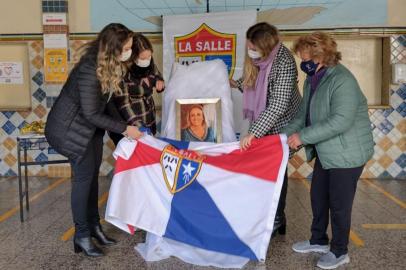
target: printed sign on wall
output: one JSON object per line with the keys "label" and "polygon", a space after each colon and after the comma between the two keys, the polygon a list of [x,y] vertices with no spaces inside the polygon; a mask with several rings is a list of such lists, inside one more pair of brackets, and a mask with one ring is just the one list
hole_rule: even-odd
{"label": "printed sign on wall", "polygon": [[3,84],[23,84],[23,66],[21,62],[0,62],[0,83]]}
{"label": "printed sign on wall", "polygon": [[57,83],[65,82],[67,78],[68,74],[67,51],[67,49],[59,48],[55,49],[44,48],[44,73],[46,82]]}
{"label": "printed sign on wall", "polygon": [[66,20],[67,14],[65,13],[44,13],[43,16],[43,25],[67,25],[67,18]]}
{"label": "printed sign on wall", "polygon": [[68,74],[67,43],[68,45],[67,34],[65,33],[61,33],[57,34],[43,34],[44,42],[44,74],[45,82],[54,83],[63,83],[66,81]]}

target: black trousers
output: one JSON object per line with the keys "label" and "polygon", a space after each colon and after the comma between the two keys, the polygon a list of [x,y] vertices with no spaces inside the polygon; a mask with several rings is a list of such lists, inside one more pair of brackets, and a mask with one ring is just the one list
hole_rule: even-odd
{"label": "black trousers", "polygon": [[98,208],[98,181],[99,169],[102,161],[103,145],[103,139],[104,131],[102,132],[98,130],[90,142],[83,158],[79,161],[72,160],[71,163],[74,175],[72,181],[71,200],[71,204],[73,219],[75,226],[75,237],[80,238],[90,236],[90,226],[100,225],[100,218]]}
{"label": "black trousers", "polygon": [[288,183],[288,175],[287,168],[285,173],[282,187],[279,201],[276,214],[276,217],[283,217],[285,216],[285,212],[284,212],[286,204],[286,200]]}
{"label": "black trousers", "polygon": [[311,203],[313,215],[311,230],[312,235],[310,241],[311,244],[327,245],[329,241],[327,234],[327,229],[329,222],[329,213],[331,218],[332,238],[330,245],[330,250],[338,257],[348,253],[348,248],[349,236],[351,224],[351,213],[358,180],[362,172],[364,166],[353,168],[345,168],[323,169],[318,158],[316,158],[311,186]]}

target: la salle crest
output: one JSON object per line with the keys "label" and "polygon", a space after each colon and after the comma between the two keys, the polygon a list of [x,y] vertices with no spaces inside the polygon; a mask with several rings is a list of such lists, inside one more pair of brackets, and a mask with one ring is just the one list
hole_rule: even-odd
{"label": "la salle crest", "polygon": [[181,150],[176,148],[171,145],[167,145],[163,150],[161,156],[160,162],[163,174],[168,190],[173,194],[180,191],[184,189],[192,183],[196,178],[199,174],[204,157],[195,151],[187,150]]}
{"label": "la salle crest", "polygon": [[218,59],[223,60],[226,65],[228,70],[229,78],[232,78],[234,72],[236,60],[236,34],[226,33],[222,33],[211,28],[207,24],[203,23],[197,29],[190,33],[183,36],[174,37],[175,53],[176,62],[187,65],[197,62]]}

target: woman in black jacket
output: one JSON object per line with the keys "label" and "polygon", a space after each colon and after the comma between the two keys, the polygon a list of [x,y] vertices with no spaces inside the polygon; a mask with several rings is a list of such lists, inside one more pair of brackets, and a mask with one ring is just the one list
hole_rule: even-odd
{"label": "woman in black jacket", "polygon": [[74,249],[76,253],[82,251],[88,256],[96,257],[103,256],[102,252],[92,241],[92,236],[102,245],[112,245],[116,243],[113,239],[107,237],[103,232],[100,225],[100,218],[98,210],[98,180],[99,168],[102,162],[103,140],[105,130],[123,134],[134,139],[141,137],[142,133],[135,126],[127,126],[125,122],[117,121],[104,113],[108,101],[114,92],[121,93],[120,84],[127,69],[123,63],[130,58],[133,32],[121,24],[113,23],[106,26],[99,34],[96,40],[90,42],[79,62],[70,73],[69,77],[48,116],[45,132],[47,140],[54,149],[69,158],[73,171],[71,198],[71,205],[75,226]]}

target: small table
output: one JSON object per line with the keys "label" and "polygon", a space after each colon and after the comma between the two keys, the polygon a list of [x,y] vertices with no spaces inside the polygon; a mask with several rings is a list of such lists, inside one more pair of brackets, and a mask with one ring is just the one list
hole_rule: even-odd
{"label": "small table", "polygon": [[[26,135],[21,135],[17,136],[17,152],[18,170],[19,192],[20,216],[20,221],[23,222],[24,218],[23,200],[25,195],[26,203],[26,210],[29,211],[29,204],[28,181],[28,166],[35,165],[40,165],[42,166],[50,164],[54,164],[69,163],[68,159],[49,160],[39,161],[27,161],[27,152],[31,150],[42,150],[50,148],[50,146],[47,141],[44,135],[40,134],[30,134]],[[21,167],[24,166],[24,170],[25,174],[24,176],[25,180],[25,184],[24,191],[22,189],[22,178]],[[21,161],[21,154],[22,150],[24,154],[23,157],[23,161]]]}

